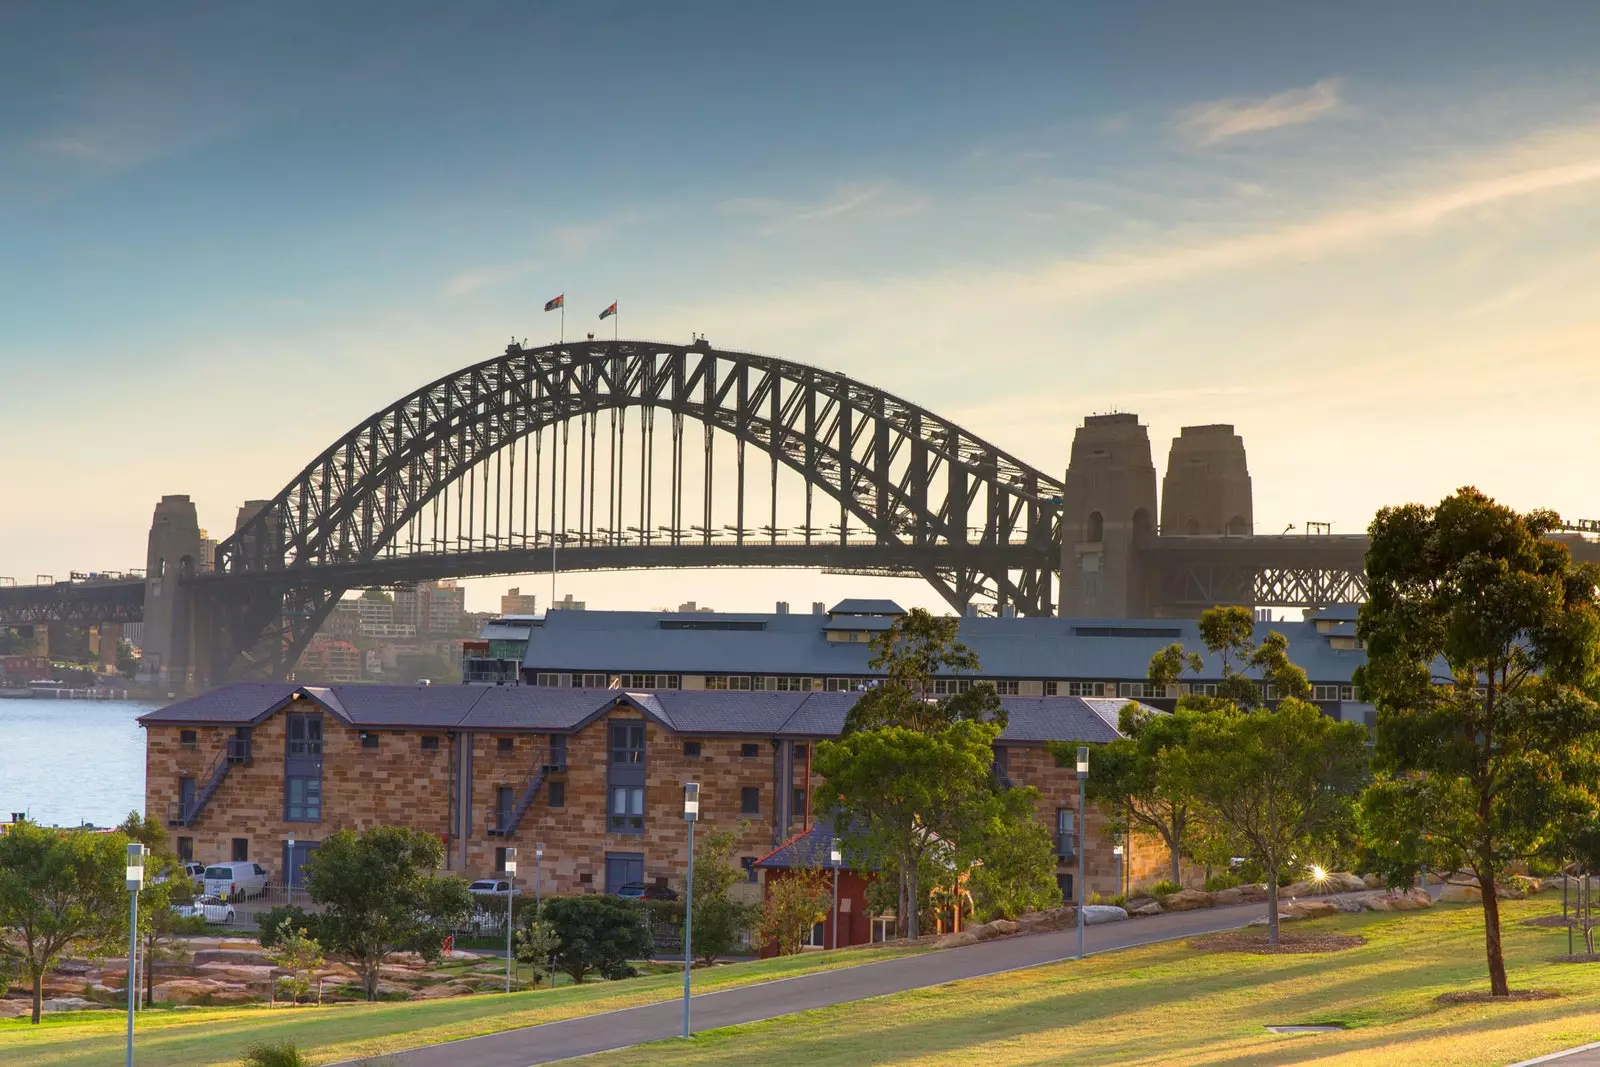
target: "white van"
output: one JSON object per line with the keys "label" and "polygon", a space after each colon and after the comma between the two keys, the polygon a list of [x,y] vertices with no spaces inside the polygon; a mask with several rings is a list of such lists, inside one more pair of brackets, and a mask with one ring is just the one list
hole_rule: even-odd
{"label": "white van", "polygon": [[241,900],[265,891],[268,881],[267,872],[258,864],[246,860],[209,865],[205,870],[203,892],[204,897],[220,897],[225,894],[228,901]]}

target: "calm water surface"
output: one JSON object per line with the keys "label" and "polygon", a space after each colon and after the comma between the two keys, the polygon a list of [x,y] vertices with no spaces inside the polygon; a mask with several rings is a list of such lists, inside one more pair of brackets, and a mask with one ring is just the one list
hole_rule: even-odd
{"label": "calm water surface", "polygon": [[0,820],[8,819],[11,812],[26,812],[34,821],[47,825],[77,825],[85,821],[100,826],[115,826],[132,810],[143,810],[145,777],[144,733],[134,720],[157,705],[130,702],[11,699],[0,699]]}

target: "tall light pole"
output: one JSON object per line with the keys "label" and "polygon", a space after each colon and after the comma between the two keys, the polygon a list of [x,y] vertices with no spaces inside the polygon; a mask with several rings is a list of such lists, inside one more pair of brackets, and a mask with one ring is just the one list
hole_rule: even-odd
{"label": "tall light pole", "polygon": [[536,842],[535,847],[536,873],[536,918],[542,905],[542,858],[544,847],[543,842]]}
{"label": "tall light pole", "polygon": [[130,933],[127,984],[126,1067],[133,1067],[133,1047],[134,1017],[136,998],[136,980],[134,972],[138,941],[138,897],[144,883],[144,868],[147,848],[141,843],[129,843],[126,852],[126,887],[130,896]]}
{"label": "tall light pole", "polygon": [[1084,890],[1085,810],[1085,785],[1089,770],[1089,750],[1087,746],[1078,746],[1076,773],[1079,787],[1078,810],[1077,871],[1076,891],[1077,903],[1078,959],[1084,959],[1084,929],[1085,925],[1084,906],[1085,897]]}
{"label": "tall light pole", "polygon": [[292,832],[287,835],[286,873],[287,889],[287,897],[286,906],[292,906],[292,899],[294,884],[294,859],[296,840],[295,836]]}
{"label": "tall light pole", "polygon": [[838,946],[838,927],[839,921],[838,898],[839,869],[842,859],[841,849],[837,838],[834,838],[831,848],[830,857],[833,868],[833,902],[832,949],[836,950]]}
{"label": "tall light pole", "polygon": [[694,861],[694,827],[698,817],[700,784],[693,782],[684,784],[684,817],[688,825],[688,876],[686,882],[686,895],[684,941],[683,1035],[686,1040],[691,1036],[690,1004],[691,986],[690,972],[692,956],[691,952]]}
{"label": "tall light pole", "polygon": [[506,977],[506,993],[511,992],[513,954],[512,945],[513,905],[515,888],[514,884],[517,867],[516,855],[517,851],[515,847],[506,847],[504,865],[507,878],[507,925],[506,938],[507,954]]}

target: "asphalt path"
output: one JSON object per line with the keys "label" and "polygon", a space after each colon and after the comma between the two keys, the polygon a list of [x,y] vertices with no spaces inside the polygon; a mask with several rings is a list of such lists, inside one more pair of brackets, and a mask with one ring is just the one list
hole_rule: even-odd
{"label": "asphalt path", "polygon": [[1600,1067],[1600,1043],[1595,1043],[1562,1052],[1558,1052],[1513,1064],[1511,1067],[1531,1067],[1538,1064],[1548,1064],[1552,1067]]}
{"label": "asphalt path", "polygon": [[[1063,932],[1021,936],[696,995],[692,997],[693,1028],[698,1031],[752,1022],[822,1007],[1067,960],[1077,955],[1076,928]],[[677,1036],[682,1033],[682,999],[672,1000],[409,1050],[392,1057],[402,1067],[528,1067]],[[1243,927],[1266,912],[1263,903],[1176,913],[1089,927],[1085,935],[1086,952],[1093,954]]]}

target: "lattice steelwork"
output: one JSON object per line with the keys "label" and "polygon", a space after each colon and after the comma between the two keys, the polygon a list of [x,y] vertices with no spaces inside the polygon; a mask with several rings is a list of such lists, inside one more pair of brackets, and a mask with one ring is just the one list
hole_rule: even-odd
{"label": "lattice steelwork", "polygon": [[1172,566],[1159,576],[1159,602],[1164,608],[1203,609],[1218,605],[1242,605],[1264,607],[1317,607],[1365,602],[1366,588],[1364,570],[1308,561],[1303,565],[1273,566],[1195,561]]}
{"label": "lattice steelwork", "polygon": [[44,625],[53,622],[85,627],[103,623],[135,623],[143,620],[145,584],[143,580],[84,584],[70,583],[0,588],[0,626]]}
{"label": "lattice steelwork", "polygon": [[210,588],[228,635],[213,670],[245,654],[260,671],[278,673],[294,659],[344,589],[378,580],[531,571],[555,543],[568,566],[798,565],[872,568],[875,572],[923,576],[957,609],[980,599],[1038,616],[1052,613],[1059,482],[921,407],[832,372],[770,357],[688,346],[600,341],[531,349],[512,344],[503,355],[432,383],[364,421],[321,455],[218,549]]}

